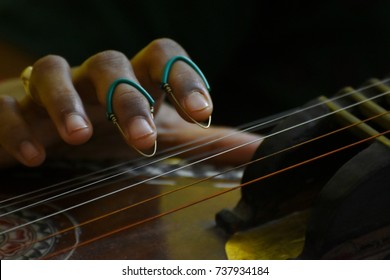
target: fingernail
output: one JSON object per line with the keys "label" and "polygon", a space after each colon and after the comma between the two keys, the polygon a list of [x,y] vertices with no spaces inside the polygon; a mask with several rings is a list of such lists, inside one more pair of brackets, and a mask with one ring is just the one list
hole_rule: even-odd
{"label": "fingernail", "polygon": [[143,118],[136,118],[132,120],[129,127],[129,133],[132,139],[139,139],[152,134],[154,133],[154,129],[152,128],[147,120]]}
{"label": "fingernail", "polygon": [[26,161],[30,161],[39,156],[40,153],[32,143],[28,141],[25,141],[20,144],[20,151],[22,156]]}
{"label": "fingernail", "polygon": [[204,110],[205,109],[210,106],[204,95],[198,92],[194,92],[185,98],[185,106],[187,110],[191,112]]}
{"label": "fingernail", "polygon": [[68,133],[71,134],[78,131],[89,127],[84,119],[84,118],[77,114],[69,114],[66,119],[66,125]]}

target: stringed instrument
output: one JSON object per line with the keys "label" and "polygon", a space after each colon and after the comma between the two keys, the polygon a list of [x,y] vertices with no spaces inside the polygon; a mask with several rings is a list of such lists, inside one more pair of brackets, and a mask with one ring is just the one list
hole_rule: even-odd
{"label": "stringed instrument", "polygon": [[[78,166],[73,163],[53,163],[43,169],[15,169],[7,172],[9,179],[3,182],[0,206],[0,258],[5,259],[247,259],[312,259],[389,258],[390,254],[390,142],[388,136],[390,125],[389,107],[390,101],[390,81],[371,80],[359,90],[347,88],[332,97],[320,97],[299,108],[242,127],[242,131],[259,131],[261,144],[252,161],[242,166],[217,168],[207,161],[214,155],[204,155],[184,160],[180,159],[182,152],[200,147],[196,142],[160,153],[151,159],[141,159],[101,169],[97,164],[75,176]],[[68,178],[62,182],[52,183],[53,176]],[[216,156],[229,151],[217,151]]]}

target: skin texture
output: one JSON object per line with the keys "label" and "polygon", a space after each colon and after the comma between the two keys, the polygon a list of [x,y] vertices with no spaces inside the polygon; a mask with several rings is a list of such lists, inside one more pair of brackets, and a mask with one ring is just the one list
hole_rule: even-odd
{"label": "skin texture", "polygon": [[[258,134],[238,133],[217,142],[210,141],[234,133],[235,129],[213,126],[208,129],[203,129],[192,123],[179,107],[175,108],[167,104],[164,92],[160,87],[162,72],[167,61],[172,57],[179,55],[188,56],[184,49],[174,41],[164,38],[150,43],[130,60],[123,54],[117,51],[109,50],[94,55],[86,59],[80,66],[71,67],[64,58],[54,55],[49,55],[35,61],[29,82],[29,94],[25,93],[22,84],[18,78],[8,79],[0,83],[0,167],[10,166],[19,162],[30,167],[42,165],[46,158],[97,159],[107,158],[128,159],[137,155],[133,148],[149,153],[157,141],[159,150],[180,145],[199,138],[201,143],[212,143],[194,152],[197,154],[235,146],[251,141],[258,141],[218,158],[215,162],[222,162],[226,164],[240,164],[249,160],[260,142]],[[211,97],[200,77],[186,64],[180,61],[173,65],[170,75],[169,81],[180,104],[192,118],[199,122],[206,121],[212,113],[213,105]],[[113,102],[114,111],[124,135],[122,136],[117,129],[106,117],[106,95],[109,87],[117,78],[127,78],[140,84],[150,93],[156,102],[154,117],[151,112],[149,104],[145,97],[134,88],[122,83],[116,87]],[[1,49],[18,58],[17,65],[23,65],[23,61],[29,62],[28,56],[18,55],[0,43]],[[14,75],[12,68],[8,73],[3,72],[2,76],[9,78]],[[192,156],[191,151],[182,156]]]}

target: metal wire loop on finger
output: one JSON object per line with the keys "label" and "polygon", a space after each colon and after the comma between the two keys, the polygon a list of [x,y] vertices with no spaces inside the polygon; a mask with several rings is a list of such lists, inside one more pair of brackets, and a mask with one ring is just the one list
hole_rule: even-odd
{"label": "metal wire loop on finger", "polygon": [[202,79],[206,87],[209,92],[211,91],[209,84],[206,78],[200,69],[193,61],[188,58],[184,56],[175,56],[168,61],[165,66],[162,79],[162,83],[161,88],[169,95],[170,95],[179,108],[185,113],[188,118],[199,126],[203,128],[209,128],[211,124],[211,115],[209,116],[207,124],[203,124],[195,120],[183,107],[177,99],[174,94],[172,88],[168,82],[171,69],[174,63],[178,61],[182,61],[184,62],[192,68]]}
{"label": "metal wire loop on finger", "polygon": [[[140,85],[128,79],[124,78],[119,78],[113,82],[110,86],[106,97],[107,115],[108,120],[112,121],[113,123],[118,129],[124,138],[127,138],[124,132],[119,124],[118,120],[114,112],[113,105],[113,97],[116,87],[120,84],[126,84],[131,86],[138,90],[148,101],[150,106],[150,110],[153,118],[155,101],[145,89]],[[150,157],[154,156],[157,150],[157,141],[155,141],[154,146],[152,153],[148,154],[145,153],[133,146],[133,147],[137,152],[146,157]]]}

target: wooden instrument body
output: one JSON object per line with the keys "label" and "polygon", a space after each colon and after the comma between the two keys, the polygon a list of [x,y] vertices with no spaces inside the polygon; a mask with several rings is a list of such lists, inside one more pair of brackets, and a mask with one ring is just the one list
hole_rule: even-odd
{"label": "wooden instrument body", "polygon": [[[156,197],[162,194],[173,191],[179,187],[189,185],[219,171],[210,165],[203,165],[203,170],[187,168],[149,181],[152,174],[160,174],[179,167],[175,164],[164,162],[135,172],[130,171],[99,184],[77,191],[77,195],[68,195],[44,205],[39,205],[0,218],[0,221],[8,219],[20,224],[36,220],[56,212],[62,212],[36,223],[39,227],[32,225],[24,227],[19,236],[12,244],[6,245],[13,233],[6,233],[7,237],[0,241],[1,255],[3,259],[173,259],[227,259],[224,247],[229,236],[220,228],[216,226],[214,216],[221,206],[230,207],[239,197],[239,189],[206,201],[142,223],[146,219],[157,216],[163,213],[222,191],[238,184],[242,174],[242,169],[232,174],[204,182],[166,196]],[[57,181],[55,170],[59,166],[54,163],[51,168],[47,167],[35,170],[32,176],[31,170],[23,169],[16,172],[8,186],[3,182],[2,189],[5,193],[15,195],[31,190],[25,187],[26,182],[23,177],[37,176],[36,179],[44,178],[47,183]],[[133,184],[137,184],[142,181],[148,181],[62,213],[63,210],[105,194],[115,192]],[[61,166],[64,178],[76,170],[70,166]],[[71,192],[85,183],[77,183],[66,190]],[[61,232],[40,242],[39,239],[53,232]],[[148,202],[126,209],[128,206],[154,197]],[[30,180],[30,183],[40,185],[38,181]],[[37,246],[46,248],[41,250],[36,250]],[[127,166],[121,171],[133,168]],[[83,174],[86,169],[78,171]],[[87,222],[97,218],[97,221]],[[7,209],[12,210],[16,205]]]}
{"label": "wooden instrument body", "polygon": [[[311,259],[332,258],[390,258],[390,148],[386,143],[386,135],[373,135],[368,141],[354,145],[369,134],[353,121],[350,129],[342,129],[351,120],[333,108],[344,104],[323,103],[317,106],[319,100],[315,100],[306,105],[306,109],[283,120],[270,132],[254,156],[254,162],[245,168],[243,175],[241,170],[225,175],[207,177],[221,172],[208,165],[197,165],[184,168],[169,163],[160,170],[158,165],[145,165],[145,169],[124,165],[113,173],[103,173],[83,179],[70,180],[68,184],[58,184],[42,192],[36,192],[31,173],[40,187],[44,182],[60,181],[57,168],[17,172],[2,182],[3,199],[7,200],[10,196],[33,191],[31,195],[16,203],[2,202],[0,217],[1,234],[0,245],[1,259],[36,259],[222,259],[226,259],[225,245],[231,234],[260,226],[300,211],[309,211],[310,217],[308,221],[303,250],[293,258]],[[360,118],[365,115],[366,108],[354,107],[347,111]],[[369,97],[387,90],[387,85],[379,84],[368,93]],[[383,122],[385,126],[373,124],[374,128],[381,127],[378,133],[385,133],[389,123],[386,116]],[[64,173],[63,179],[72,179],[75,165],[66,168],[70,173]],[[377,103],[388,110],[388,98],[385,94]],[[233,210],[221,210],[236,205]],[[6,232],[15,225],[17,230]],[[239,192],[240,179],[243,186]]]}

